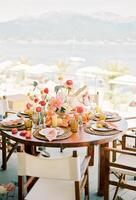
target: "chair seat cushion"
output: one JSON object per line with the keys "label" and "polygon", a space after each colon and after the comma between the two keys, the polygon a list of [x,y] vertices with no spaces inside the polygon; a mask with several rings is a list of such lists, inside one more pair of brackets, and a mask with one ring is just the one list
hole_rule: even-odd
{"label": "chair seat cushion", "polygon": [[60,181],[53,179],[46,179],[40,178],[35,184],[27,195],[26,194],[25,200],[35,200],[39,199],[44,200],[44,199],[49,200],[75,200],[75,192],[74,187],[75,189],[74,182],[70,181]]}
{"label": "chair seat cushion", "polygon": [[[116,163],[119,164],[130,167],[136,168],[136,158],[135,154],[134,156],[131,155],[121,154],[117,160]],[[112,167],[110,167],[110,171],[115,172],[122,173],[126,175],[135,176],[136,176],[136,171],[133,171],[120,168]]]}

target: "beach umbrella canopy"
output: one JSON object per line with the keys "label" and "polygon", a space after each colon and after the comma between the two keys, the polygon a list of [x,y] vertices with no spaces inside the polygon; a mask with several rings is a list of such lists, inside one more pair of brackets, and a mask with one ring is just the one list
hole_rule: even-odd
{"label": "beach umbrella canopy", "polygon": [[131,85],[129,86],[133,85],[131,86],[136,85],[136,76],[130,75],[121,75],[123,76],[118,76],[118,77],[110,81],[109,83],[114,84],[127,85]]}
{"label": "beach umbrella canopy", "polygon": [[42,64],[37,64],[39,65],[34,65],[32,69],[30,67],[27,71],[27,73],[34,74],[40,74],[48,72],[56,72],[57,70],[57,66],[56,65],[52,65],[50,66]]}
{"label": "beach umbrella canopy", "polygon": [[18,64],[20,65],[16,65],[11,68],[10,71],[17,72],[22,71],[26,72],[30,70],[32,70],[33,66],[25,64]]}
{"label": "beach umbrella canopy", "polygon": [[88,76],[91,75],[97,75],[95,76],[104,75],[119,75],[119,72],[110,71],[103,68],[102,68],[95,66],[86,66],[88,67],[79,68],[81,69],[77,70],[77,74],[84,74]]}

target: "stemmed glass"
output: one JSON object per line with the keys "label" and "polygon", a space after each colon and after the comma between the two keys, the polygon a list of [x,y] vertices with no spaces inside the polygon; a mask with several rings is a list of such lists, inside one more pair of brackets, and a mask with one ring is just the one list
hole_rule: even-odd
{"label": "stemmed glass", "polygon": [[33,126],[34,129],[36,129],[38,125],[39,121],[39,117],[38,113],[34,112],[32,116]]}

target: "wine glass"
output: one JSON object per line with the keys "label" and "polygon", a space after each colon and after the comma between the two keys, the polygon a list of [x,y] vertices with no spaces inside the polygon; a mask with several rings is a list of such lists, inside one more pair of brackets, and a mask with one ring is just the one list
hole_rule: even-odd
{"label": "wine glass", "polygon": [[36,129],[38,125],[39,121],[39,117],[38,113],[36,113],[34,112],[32,116],[33,126],[34,129]]}

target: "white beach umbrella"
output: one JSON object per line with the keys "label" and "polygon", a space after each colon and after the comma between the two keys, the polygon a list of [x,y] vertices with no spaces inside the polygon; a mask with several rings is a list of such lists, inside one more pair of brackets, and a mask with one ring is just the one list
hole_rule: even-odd
{"label": "white beach umbrella", "polygon": [[33,66],[25,64],[18,64],[20,65],[16,65],[11,68],[10,71],[17,72],[22,71],[26,72],[33,69]]}
{"label": "white beach umbrella", "polygon": [[40,74],[48,72],[56,72],[57,70],[57,66],[53,65],[50,66],[42,64],[37,64],[39,65],[34,65],[32,69],[30,67],[27,71],[27,73],[32,74]]}
{"label": "white beach umbrella", "polygon": [[77,74],[84,74],[88,76],[90,76],[97,75],[95,76],[102,75],[119,75],[119,72],[110,71],[103,68],[102,68],[95,66],[86,66],[88,67],[79,68],[81,69],[77,70]]}
{"label": "white beach umbrella", "polygon": [[109,83],[114,84],[127,85],[131,85],[129,86],[133,85],[131,86],[136,85],[136,76],[130,75],[123,75],[121,76],[120,76],[110,81]]}
{"label": "white beach umbrella", "polygon": [[6,71],[11,68],[14,64],[14,62],[9,60],[7,61],[1,62],[0,65],[0,69],[1,73],[2,71]]}

